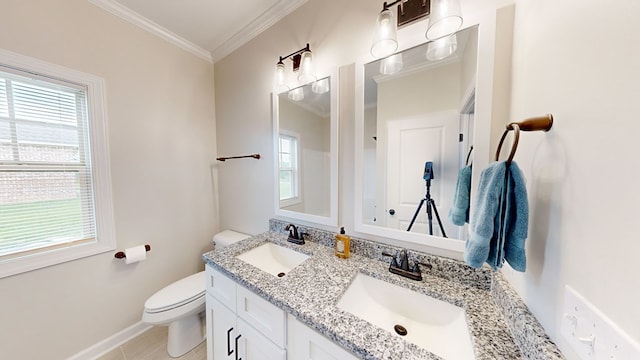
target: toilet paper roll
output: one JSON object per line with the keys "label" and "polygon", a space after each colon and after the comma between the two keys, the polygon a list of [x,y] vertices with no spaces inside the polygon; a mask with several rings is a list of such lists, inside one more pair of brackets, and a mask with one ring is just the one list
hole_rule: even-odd
{"label": "toilet paper roll", "polygon": [[144,245],[139,245],[141,246],[137,246],[125,249],[125,264],[129,264],[145,260],[146,258],[146,249]]}

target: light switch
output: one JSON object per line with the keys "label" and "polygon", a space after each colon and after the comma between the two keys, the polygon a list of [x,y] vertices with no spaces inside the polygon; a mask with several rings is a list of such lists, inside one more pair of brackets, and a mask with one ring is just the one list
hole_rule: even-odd
{"label": "light switch", "polygon": [[640,345],[636,342],[601,312],[592,304],[570,287],[566,286],[563,312],[561,322],[561,333],[582,360],[629,360],[640,359]]}

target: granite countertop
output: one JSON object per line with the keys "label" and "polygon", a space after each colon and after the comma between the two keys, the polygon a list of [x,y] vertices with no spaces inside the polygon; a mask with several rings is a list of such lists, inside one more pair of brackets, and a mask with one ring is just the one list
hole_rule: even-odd
{"label": "granite countertop", "polygon": [[[447,266],[447,260],[440,262],[432,256],[418,260],[435,264],[432,270],[423,271],[423,280],[418,282],[388,272],[388,262],[369,256],[358,247],[358,243],[352,245],[352,251],[356,248],[349,259],[341,259],[334,256],[333,248],[314,241],[307,241],[305,245],[297,245],[287,242],[285,234],[270,231],[244,240],[222,249],[212,251],[203,255],[203,259],[210,265],[292,315],[302,322],[364,359],[442,359],[436,355],[338,308],[336,304],[355,276],[361,273],[422,293],[464,308],[476,359],[563,358],[542,332],[542,343],[551,350],[543,349],[542,357],[522,356],[522,345],[518,346],[505,320],[504,307],[497,302],[495,291],[491,291],[491,279],[484,281],[482,275],[471,281],[460,281],[451,271],[451,266]],[[263,244],[268,241],[311,256],[280,279],[236,258],[240,254]]]}

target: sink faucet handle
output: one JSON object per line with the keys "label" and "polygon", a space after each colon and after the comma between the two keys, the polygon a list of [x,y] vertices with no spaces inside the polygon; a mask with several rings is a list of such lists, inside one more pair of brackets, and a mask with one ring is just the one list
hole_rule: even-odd
{"label": "sink faucet handle", "polygon": [[384,256],[391,257],[392,260],[391,261],[390,267],[393,267],[398,268],[398,264],[396,258],[396,256],[390,254],[385,252],[382,252],[383,257]]}
{"label": "sink faucet handle", "polygon": [[417,268],[418,264],[423,265],[427,270],[431,270],[433,269],[433,265],[428,263],[418,262],[416,262],[416,266]]}

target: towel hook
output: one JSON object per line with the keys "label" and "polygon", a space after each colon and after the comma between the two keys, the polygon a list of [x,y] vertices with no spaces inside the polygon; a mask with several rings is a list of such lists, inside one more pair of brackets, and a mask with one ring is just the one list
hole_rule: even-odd
{"label": "towel hook", "polygon": [[468,151],[466,158],[465,165],[469,165],[469,161],[473,150],[473,145],[471,145]]}
{"label": "towel hook", "polygon": [[510,165],[516,152],[519,141],[520,131],[549,131],[553,124],[553,114],[548,114],[546,115],[537,117],[529,118],[520,122],[513,122],[508,124],[500,140],[497,150],[495,160],[498,161],[502,145],[505,139],[507,134],[510,130],[514,130],[514,140],[511,151],[507,160],[507,166]]}

